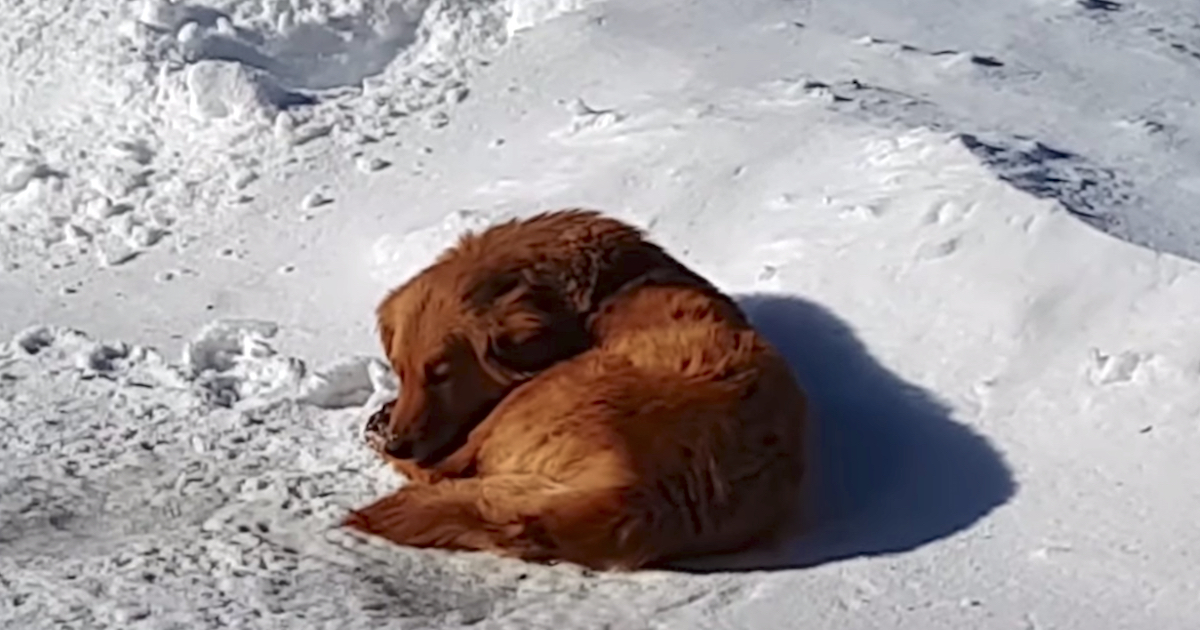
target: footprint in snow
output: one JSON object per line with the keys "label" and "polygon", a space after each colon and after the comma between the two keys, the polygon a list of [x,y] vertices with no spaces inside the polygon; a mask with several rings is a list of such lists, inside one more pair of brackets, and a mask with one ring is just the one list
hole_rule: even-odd
{"label": "footprint in snow", "polygon": [[1123,4],[1119,2],[1115,2],[1111,0],[1077,0],[1077,5],[1088,11],[1113,12],[1119,11],[1123,9]]}
{"label": "footprint in snow", "polygon": [[992,78],[1008,79],[1035,76],[1037,72],[1027,68],[1022,68],[990,55],[952,49],[929,49],[897,41],[882,39],[867,35],[860,38],[855,42],[868,48],[881,51],[899,59],[911,59],[917,63],[934,62],[943,70],[965,72],[971,74],[979,74]]}
{"label": "footprint in snow", "polygon": [[569,101],[558,101],[571,115],[571,120],[567,127],[552,133],[552,137],[562,140],[570,139],[591,132],[610,128],[625,120],[626,115],[615,109],[597,109],[589,105],[580,98],[576,98]]}
{"label": "footprint in snow", "polygon": [[1153,358],[1153,354],[1130,351],[1124,351],[1114,354],[1109,354],[1093,348],[1087,368],[1088,376],[1092,383],[1101,386],[1133,382],[1144,365]]}
{"label": "footprint in snow", "polygon": [[917,262],[928,262],[945,258],[950,256],[957,252],[961,244],[961,237],[954,237],[943,241],[922,243],[917,249],[914,257]]}
{"label": "footprint in snow", "polygon": [[953,225],[966,219],[974,213],[977,205],[973,202],[963,203],[953,200],[942,200],[934,204],[924,216],[924,225]]}
{"label": "footprint in snow", "polygon": [[1180,56],[1186,60],[1193,61],[1200,61],[1200,36],[1195,35],[1200,29],[1200,24],[1193,24],[1191,31],[1181,30],[1169,30],[1164,27],[1149,27],[1146,32],[1159,43],[1165,46],[1170,53],[1175,56]]}

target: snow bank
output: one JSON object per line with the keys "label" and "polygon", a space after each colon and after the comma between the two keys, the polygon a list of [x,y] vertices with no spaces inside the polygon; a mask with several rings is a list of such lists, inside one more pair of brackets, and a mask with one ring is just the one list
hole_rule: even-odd
{"label": "snow bank", "polygon": [[[19,140],[0,146],[0,222],[14,226],[7,238],[25,251],[66,267],[86,260],[105,268],[125,265],[163,244],[186,248],[189,232],[205,229],[207,219],[253,199],[258,173],[278,167],[329,142],[355,148],[397,135],[418,116],[431,126],[444,127],[453,108],[470,94],[471,72],[501,49],[514,32],[582,6],[582,2],[433,0],[199,1],[144,0],[133,5],[109,0],[79,7],[73,20],[55,21],[52,9],[38,5],[27,15],[17,8],[0,9],[0,21],[52,25],[34,32],[51,64],[18,48],[0,80],[19,99],[0,121],[0,132]],[[380,170],[386,162],[361,157],[361,150],[349,158],[363,161],[365,171]]]}
{"label": "snow bank", "polygon": [[507,0],[507,6],[509,15],[506,25],[507,31],[510,36],[519,31],[531,28],[561,15],[581,10],[592,4],[596,4],[599,0]]}

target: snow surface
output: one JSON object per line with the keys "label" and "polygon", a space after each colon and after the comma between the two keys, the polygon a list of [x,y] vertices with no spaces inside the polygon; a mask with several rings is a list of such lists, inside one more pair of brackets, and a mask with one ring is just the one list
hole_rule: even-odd
{"label": "snow surface", "polygon": [[[0,302],[0,505],[0,626],[18,628],[376,627],[451,628],[1195,628],[1200,615],[1199,461],[1200,334],[1191,315],[1200,299],[1200,182],[1193,167],[1200,159],[1200,16],[1188,2],[869,0],[810,1],[464,0],[19,0],[0,4]],[[595,206],[635,223],[741,300],[791,360],[819,410],[818,529],[785,549],[694,563],[697,571],[613,575],[384,545],[332,527],[347,510],[404,483],[369,454],[360,436],[365,416],[396,387],[378,352],[371,315],[375,302],[465,230],[552,207]]]}

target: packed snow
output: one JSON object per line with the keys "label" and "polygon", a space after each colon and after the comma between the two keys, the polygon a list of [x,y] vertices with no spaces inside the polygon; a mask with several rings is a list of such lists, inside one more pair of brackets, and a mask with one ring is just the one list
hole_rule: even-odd
{"label": "packed snow", "polygon": [[[0,545],[0,626],[16,628],[867,628],[1186,629],[1200,619],[1199,487],[1200,334],[1191,313],[1200,301],[1200,116],[1200,12],[1182,0],[1139,3],[1051,0],[1009,2],[705,0],[20,0],[0,5],[0,333]],[[592,206],[635,224],[733,295],[789,357],[817,410],[816,528],[783,548],[697,561],[680,570],[614,574],[388,545],[335,527],[346,511],[405,483],[366,449],[361,425],[397,386],[377,347],[372,309],[385,292],[428,263],[460,234],[507,218],[565,206]]]}

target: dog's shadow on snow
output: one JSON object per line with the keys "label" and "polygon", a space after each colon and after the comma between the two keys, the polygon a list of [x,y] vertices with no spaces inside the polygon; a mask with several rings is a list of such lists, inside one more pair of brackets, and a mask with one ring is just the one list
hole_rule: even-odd
{"label": "dog's shadow on snow", "polygon": [[674,570],[697,571],[764,570],[808,567],[850,558],[905,552],[961,531],[1007,501],[1015,493],[1015,484],[1000,454],[985,439],[951,418],[949,409],[929,393],[905,381],[877,362],[847,324],[823,307],[796,297],[753,295],[738,298],[753,323],[785,354],[810,398],[813,410],[810,514],[812,518],[808,531],[796,536],[782,547],[699,559],[673,565]]}

